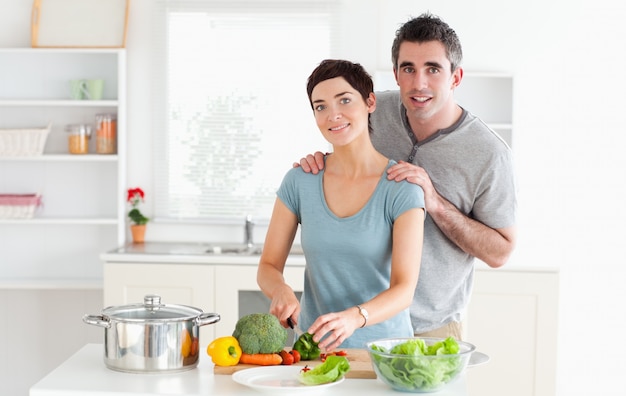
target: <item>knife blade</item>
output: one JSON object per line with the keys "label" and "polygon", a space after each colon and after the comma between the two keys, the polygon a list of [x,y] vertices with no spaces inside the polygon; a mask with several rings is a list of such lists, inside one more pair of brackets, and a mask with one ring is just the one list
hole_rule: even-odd
{"label": "knife blade", "polygon": [[304,333],[299,327],[296,323],[295,325],[293,321],[290,316],[287,320],[287,322],[290,327],[294,332],[296,336],[296,340]]}

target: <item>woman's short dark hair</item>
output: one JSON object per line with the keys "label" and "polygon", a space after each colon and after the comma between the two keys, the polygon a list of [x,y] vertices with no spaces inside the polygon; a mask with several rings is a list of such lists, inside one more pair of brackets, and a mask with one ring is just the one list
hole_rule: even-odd
{"label": "woman's short dark hair", "polygon": [[359,92],[365,102],[373,91],[373,82],[372,78],[360,64],[344,60],[326,59],[320,63],[308,78],[307,87],[307,93],[312,109],[313,107],[311,94],[313,90],[319,83],[333,78],[340,77],[344,78],[353,88]]}

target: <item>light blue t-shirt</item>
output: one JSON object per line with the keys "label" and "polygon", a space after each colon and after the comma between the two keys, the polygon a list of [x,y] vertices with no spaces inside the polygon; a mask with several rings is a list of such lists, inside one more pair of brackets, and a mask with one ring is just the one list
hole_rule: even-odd
{"label": "light blue t-shirt", "polygon": [[[344,310],[369,300],[389,287],[392,245],[392,230],[395,219],[408,210],[414,208],[424,208],[424,196],[422,188],[412,183],[389,181],[384,171],[374,192],[364,207],[355,215],[344,218],[337,217],[327,206],[323,192],[323,170],[317,174],[306,173],[299,167],[290,170],[285,176],[277,193],[279,199],[297,216],[301,229],[301,241],[306,261],[304,288],[301,300],[300,328],[306,329],[322,314]],[[342,343],[341,348],[364,348],[366,342],[387,337],[412,337],[413,331],[408,309],[384,322],[356,330],[350,338]],[[397,162],[390,160],[388,167]]]}

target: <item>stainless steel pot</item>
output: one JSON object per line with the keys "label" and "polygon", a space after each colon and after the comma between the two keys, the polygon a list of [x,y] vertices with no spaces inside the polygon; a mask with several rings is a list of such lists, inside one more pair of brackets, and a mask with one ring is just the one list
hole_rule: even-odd
{"label": "stainless steel pot", "polygon": [[200,309],[183,305],[162,305],[160,295],[145,295],[143,304],[137,304],[104,308],[101,315],[85,315],[82,322],[105,328],[104,349],[104,362],[108,368],[119,371],[139,373],[172,372],[188,370],[197,366],[199,355],[199,327],[218,322],[221,317],[215,313],[205,313]]}

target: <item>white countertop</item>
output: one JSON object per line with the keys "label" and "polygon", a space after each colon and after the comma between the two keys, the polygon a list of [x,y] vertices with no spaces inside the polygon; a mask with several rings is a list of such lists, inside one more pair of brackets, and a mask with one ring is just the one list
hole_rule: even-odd
{"label": "white countertop", "polygon": [[[128,244],[119,248],[106,252],[100,255],[101,260],[107,263],[152,263],[195,264],[257,265],[260,257],[259,255],[233,254],[217,254],[205,253],[212,244],[192,243],[147,242],[140,244]],[[477,271],[522,272],[559,272],[558,267],[547,265],[535,265],[519,263],[514,260],[495,270],[489,267],[484,263],[477,260],[475,267]],[[305,266],[306,262],[303,254],[290,254],[287,260],[286,266]]]}
{"label": "white countertop", "polygon": [[[135,244],[131,243],[104,253],[100,255],[101,260],[108,263],[122,262],[127,263],[168,263],[191,264],[222,264],[245,265],[257,265],[259,261],[260,255],[256,254],[221,254],[207,253],[207,250],[213,245],[228,245],[228,243],[205,244],[195,243],[145,242],[147,243]],[[292,265],[305,266],[305,260],[303,254],[291,254],[288,259],[287,265]]]}
{"label": "white countertop", "polygon": [[[33,386],[30,390],[29,396],[128,396],[171,395],[204,396],[212,395],[231,396],[257,396],[263,393],[232,381],[231,375],[213,375],[213,364],[207,354],[201,353],[199,367],[179,373],[149,374],[135,374],[119,372],[108,369],[103,362],[104,350],[102,344],[87,344],[65,362]],[[324,390],[323,394],[328,396],[377,395],[398,396],[403,394],[393,390],[381,381],[373,379],[347,379],[341,383]],[[461,378],[435,394],[439,396],[468,396],[465,377]]]}

